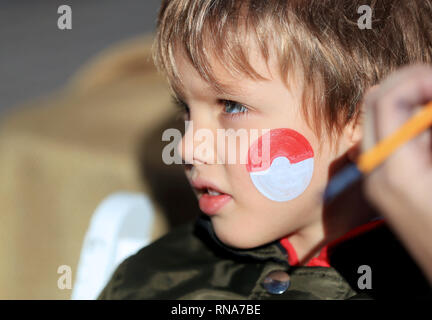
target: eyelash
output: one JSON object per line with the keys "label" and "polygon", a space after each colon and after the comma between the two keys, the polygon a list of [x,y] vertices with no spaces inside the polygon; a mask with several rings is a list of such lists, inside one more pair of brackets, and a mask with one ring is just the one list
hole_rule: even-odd
{"label": "eyelash", "polygon": [[178,116],[177,119],[179,118],[183,118],[185,121],[189,119],[189,112],[190,112],[189,108],[186,103],[174,97],[171,97],[172,99],[173,104],[177,107],[178,112]]}
{"label": "eyelash", "polygon": [[[234,101],[228,100],[219,100],[219,104],[220,103],[224,104],[223,109],[225,109],[227,105],[228,104],[232,104],[240,106],[245,111],[241,111],[236,113],[230,113],[226,112],[223,110],[222,114],[226,117],[227,117],[233,120],[237,119],[241,117],[247,116],[249,110],[247,107],[240,103]],[[187,104],[184,102],[172,96],[172,100],[175,105],[179,108],[179,116],[181,116],[184,118],[188,119],[189,117],[190,110]]]}
{"label": "eyelash", "polygon": [[221,103],[225,104],[225,108],[227,103],[232,103],[232,104],[240,106],[244,111],[242,111],[235,113],[228,113],[224,111],[223,110],[223,114],[231,119],[237,119],[248,115],[249,110],[247,107],[240,103],[234,101],[228,100],[220,100]]}

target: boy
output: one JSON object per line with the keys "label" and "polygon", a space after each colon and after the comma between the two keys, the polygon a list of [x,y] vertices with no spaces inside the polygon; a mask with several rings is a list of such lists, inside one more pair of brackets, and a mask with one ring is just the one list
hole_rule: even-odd
{"label": "boy", "polygon": [[[248,153],[240,152],[239,160],[248,157],[249,163],[226,163],[225,148],[206,141],[201,145],[187,143],[183,137],[179,150],[185,162],[186,175],[195,191],[204,215],[193,224],[184,225],[123,261],[99,298],[111,299],[339,299],[396,295],[426,296],[431,291],[421,273],[373,209],[369,207],[358,190],[351,190],[329,206],[317,200],[334,171],[349,160],[354,160],[361,137],[361,101],[367,89],[379,83],[388,73],[402,65],[417,62],[432,63],[432,1],[381,1],[372,6],[373,18],[372,29],[361,29],[358,24],[360,1],[220,0],[167,0],[162,2],[155,48],[155,62],[166,74],[176,99],[184,108],[189,125],[185,137],[205,128],[214,135],[221,129],[270,130],[246,146]],[[266,138],[270,138],[269,155],[262,153],[261,162],[254,162],[253,150],[265,145]],[[409,281],[399,281],[400,273],[409,274]],[[245,143],[240,141],[240,148],[228,151],[237,154]],[[203,148],[210,152],[199,152]]]}

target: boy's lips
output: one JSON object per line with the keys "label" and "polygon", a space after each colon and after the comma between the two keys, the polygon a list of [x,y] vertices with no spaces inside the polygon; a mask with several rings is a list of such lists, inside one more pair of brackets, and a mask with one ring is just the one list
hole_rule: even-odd
{"label": "boy's lips", "polygon": [[213,215],[217,213],[222,207],[232,199],[231,195],[225,193],[218,187],[214,184],[208,181],[199,178],[191,181],[193,188],[197,191],[199,202],[199,206],[201,210],[205,213],[209,215]]}

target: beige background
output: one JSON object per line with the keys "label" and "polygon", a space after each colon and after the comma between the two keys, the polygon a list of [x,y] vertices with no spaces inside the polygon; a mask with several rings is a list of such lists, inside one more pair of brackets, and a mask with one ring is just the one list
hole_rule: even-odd
{"label": "beige background", "polygon": [[71,266],[74,279],[83,240],[92,214],[103,198],[116,191],[139,191],[150,195],[158,211],[152,239],[160,237],[172,227],[190,220],[199,212],[196,202],[179,166],[166,167],[161,160],[162,143],[161,138],[164,128],[181,127],[182,123],[177,121],[165,81],[156,71],[150,58],[152,36],[148,35],[135,38],[110,48],[83,66],[64,88],[51,95],[17,108],[2,119],[0,132],[0,299],[70,299],[71,290],[60,290],[57,286],[57,268],[61,265]]}

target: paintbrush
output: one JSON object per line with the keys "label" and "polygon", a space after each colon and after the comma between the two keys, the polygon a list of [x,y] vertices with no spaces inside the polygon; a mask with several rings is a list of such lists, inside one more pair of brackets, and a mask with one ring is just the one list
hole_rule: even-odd
{"label": "paintbrush", "polygon": [[418,112],[409,119],[403,126],[390,136],[382,140],[370,149],[361,154],[355,163],[349,165],[344,168],[331,179],[326,188],[323,196],[325,204],[330,202],[346,189],[364,176],[370,173],[387,159],[398,148],[408,141],[414,138],[432,125],[432,102],[430,102]]}

